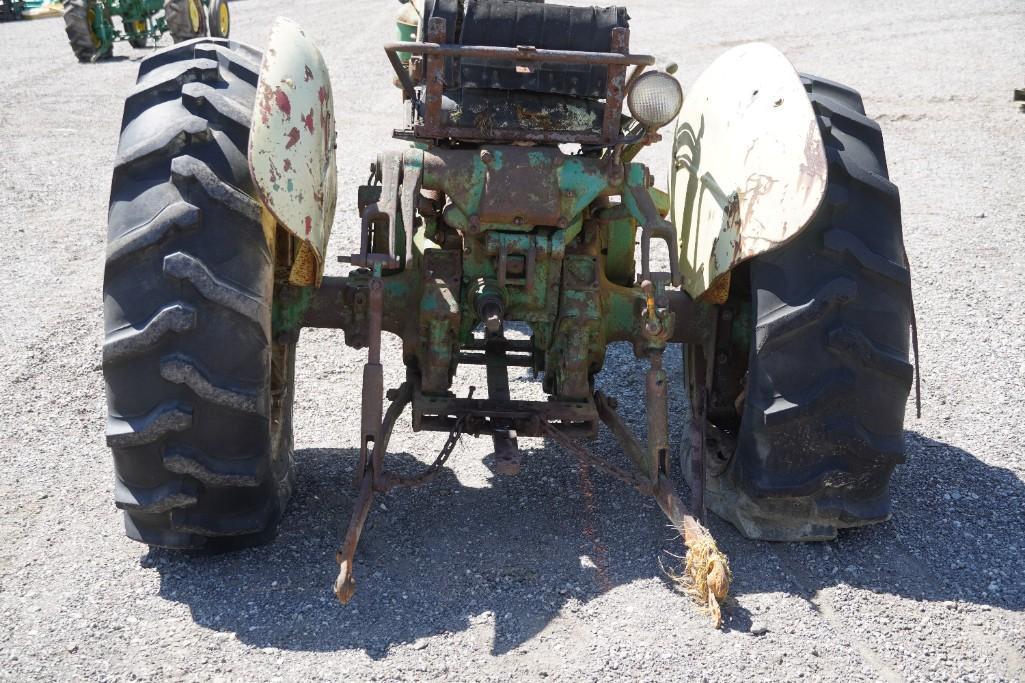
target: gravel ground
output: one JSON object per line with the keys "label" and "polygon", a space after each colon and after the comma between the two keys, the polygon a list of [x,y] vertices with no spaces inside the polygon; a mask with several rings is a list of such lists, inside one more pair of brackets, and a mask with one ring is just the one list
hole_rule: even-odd
{"label": "gravel ground", "polygon": [[[677,60],[684,85],[726,48],[754,38],[776,44],[802,69],[855,85],[886,133],[891,174],[902,190],[906,237],[915,274],[923,360],[924,418],[907,420],[908,458],[893,478],[893,521],[844,534],[834,543],[783,545],[747,541],[721,521],[711,523],[735,570],[735,597],[718,632],[662,577],[657,558],[679,548],[655,506],[597,473],[583,482],[571,461],[537,440],[524,440],[529,456],[519,479],[492,478],[486,441],[464,440],[441,479],[426,489],[390,492],[372,512],[357,560],[358,597],[342,608],[330,592],[336,544],[351,507],[360,354],[343,346],[341,334],[313,330],[301,345],[297,415],[299,490],[274,544],[229,556],[191,559],[128,542],[112,502],[112,470],[104,442],[100,299],[107,192],[122,104],[143,53],[119,44],[113,61],[89,65],[75,63],[59,20],[0,25],[0,229],[7,245],[0,269],[6,299],[0,315],[0,679],[474,679],[1022,680],[1025,676],[1025,414],[1025,311],[1019,291],[1025,280],[1025,218],[1020,170],[1025,166],[1025,118],[1009,97],[1025,78],[1025,10],[1019,0],[956,2],[765,3],[634,0],[634,47]],[[293,16],[317,37],[333,70],[340,132],[340,207],[353,206],[355,187],[398,116],[397,96],[379,43],[391,36],[394,2],[249,0],[234,4],[234,38],[262,46],[274,15]],[[640,426],[641,369],[625,348],[616,348],[601,383],[618,393],[630,419]],[[432,458],[444,437],[399,432],[393,445],[401,467]],[[348,253],[357,235],[355,211],[341,210],[331,252]],[[646,158],[664,178],[666,149]],[[680,426],[686,409],[677,390],[673,408]],[[387,371],[393,386],[402,371],[394,362]]]}

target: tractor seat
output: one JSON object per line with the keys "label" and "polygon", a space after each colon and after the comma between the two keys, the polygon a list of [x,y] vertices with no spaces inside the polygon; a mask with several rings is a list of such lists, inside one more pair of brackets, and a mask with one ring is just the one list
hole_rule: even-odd
{"label": "tractor seat", "polygon": [[[629,18],[624,7],[575,7],[520,0],[427,0],[424,9],[424,25],[437,16],[446,20],[447,42],[451,44],[502,47],[532,46],[538,49],[601,52],[610,51],[612,30],[618,27],[627,28]],[[447,59],[446,70],[447,90],[463,89],[519,91],[576,97],[596,100],[604,97],[606,92],[607,67],[599,65],[557,64],[539,65],[528,73],[518,72],[514,63],[475,58]]]}

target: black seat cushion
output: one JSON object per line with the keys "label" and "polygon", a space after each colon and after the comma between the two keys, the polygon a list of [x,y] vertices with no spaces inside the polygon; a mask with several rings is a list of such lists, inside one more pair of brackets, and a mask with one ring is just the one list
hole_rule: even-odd
{"label": "black seat cushion", "polygon": [[[516,0],[434,0],[426,4],[426,18],[441,17],[446,18],[448,41],[466,45],[482,45],[500,47],[532,46],[539,49],[605,52],[610,50],[612,28],[620,27],[627,28],[629,19],[625,7],[574,7]],[[530,73],[518,73],[514,63],[463,58],[458,65],[451,65],[447,72],[449,84],[470,88],[513,90],[558,94],[597,99],[605,97],[607,70],[604,66],[564,64],[550,64],[536,68]]]}

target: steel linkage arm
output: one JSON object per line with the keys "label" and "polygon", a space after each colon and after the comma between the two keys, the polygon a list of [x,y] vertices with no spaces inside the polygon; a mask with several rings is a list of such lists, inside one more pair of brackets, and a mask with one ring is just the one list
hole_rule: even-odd
{"label": "steel linkage arm", "polygon": [[[721,604],[727,596],[731,579],[727,558],[718,548],[714,539],[695,514],[690,512],[676,493],[674,484],[668,475],[668,409],[667,378],[662,362],[663,353],[673,327],[673,311],[656,307],[655,287],[647,280],[641,284],[646,303],[641,313],[639,345],[650,361],[646,378],[647,445],[643,445],[616,411],[616,400],[597,391],[594,398],[599,418],[605,423],[636,468],[635,472],[628,472],[602,460],[551,425],[542,421],[543,430],[564,448],[578,457],[582,467],[592,465],[629,484],[643,494],[654,497],[660,508],[680,534],[687,548],[684,572],[675,578],[711,614],[716,627],[721,624]],[[700,490],[696,490],[693,502],[699,515],[703,507]],[[689,299],[679,307],[683,308],[691,303]]]}

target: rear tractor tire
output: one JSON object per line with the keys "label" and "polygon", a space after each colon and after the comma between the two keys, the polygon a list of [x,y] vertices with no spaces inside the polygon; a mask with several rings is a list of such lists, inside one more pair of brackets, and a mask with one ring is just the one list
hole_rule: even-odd
{"label": "rear tractor tire", "polygon": [[865,115],[860,95],[854,90],[814,76],[802,76],[827,152],[828,184],[824,200],[807,227],[785,246],[754,258],[733,272],[729,299],[720,308],[715,351],[707,361],[713,369],[708,389],[704,483],[706,505],[750,538],[782,541],[831,539],[839,530],[886,520],[890,515],[889,482],[894,466],[904,461],[903,419],[914,370],[909,361],[909,327],[912,313],[910,275],[904,251],[898,190],[889,180],[880,127]]}
{"label": "rear tractor tire", "polygon": [[274,251],[266,239],[246,157],[260,53],[230,41],[207,39],[169,48],[142,60],[136,90],[127,98],[111,193],[104,289],[105,340],[102,359],[109,411],[107,437],[115,464],[115,503],[124,513],[128,537],[155,546],[219,551],[270,541],[293,489],[291,424],[295,337],[272,338],[271,315],[274,287]]}
{"label": "rear tractor tire", "polygon": [[66,0],[63,14],[65,29],[69,43],[78,61],[85,63],[93,62],[109,56],[112,51],[112,44],[105,45],[95,30],[95,25],[104,12],[104,6],[95,0]]}
{"label": "rear tractor tire", "polygon": [[174,42],[176,43],[199,37],[204,37],[208,33],[206,14],[202,0],[165,0],[164,9],[165,22]]}

